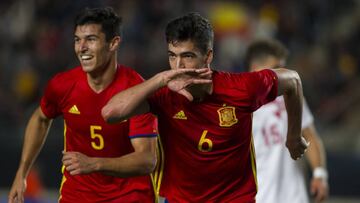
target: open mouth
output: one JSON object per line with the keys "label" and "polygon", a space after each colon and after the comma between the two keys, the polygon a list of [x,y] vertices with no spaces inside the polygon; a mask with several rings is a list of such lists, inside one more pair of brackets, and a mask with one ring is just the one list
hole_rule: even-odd
{"label": "open mouth", "polygon": [[94,57],[91,55],[80,55],[81,60],[83,61],[87,61],[92,59]]}

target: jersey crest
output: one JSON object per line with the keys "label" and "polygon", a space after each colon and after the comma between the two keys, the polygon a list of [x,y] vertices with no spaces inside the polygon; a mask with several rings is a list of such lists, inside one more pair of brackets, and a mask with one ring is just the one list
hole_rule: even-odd
{"label": "jersey crest", "polygon": [[235,107],[227,106],[226,106],[217,110],[219,117],[219,125],[222,127],[230,127],[238,122],[238,119],[236,118]]}

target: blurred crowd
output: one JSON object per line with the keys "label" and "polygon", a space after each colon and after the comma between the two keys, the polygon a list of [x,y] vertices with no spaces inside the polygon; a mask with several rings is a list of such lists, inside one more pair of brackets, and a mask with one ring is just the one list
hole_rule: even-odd
{"label": "blurred crowd", "polygon": [[[48,79],[56,73],[76,66],[78,62],[73,51],[73,20],[76,13],[84,7],[111,6],[123,17],[123,40],[120,50],[119,62],[135,69],[146,79],[157,72],[168,68],[167,53],[164,32],[165,25],[170,19],[185,13],[195,11],[210,19],[215,29],[215,53],[217,57],[213,68],[238,72],[244,71],[243,57],[245,49],[250,42],[259,38],[277,38],[289,48],[290,56],[288,67],[298,70],[302,78],[306,99],[315,116],[317,125],[323,138],[328,151],[342,151],[360,154],[360,132],[359,128],[360,118],[360,0],[272,0],[224,1],[202,0],[198,1],[182,0],[143,0],[121,1],[117,0],[67,1],[35,0],[1,0],[0,5],[0,147],[15,151],[19,155],[25,123],[38,102]],[[62,138],[62,126],[52,130],[53,138],[48,140],[48,145],[58,145]]]}

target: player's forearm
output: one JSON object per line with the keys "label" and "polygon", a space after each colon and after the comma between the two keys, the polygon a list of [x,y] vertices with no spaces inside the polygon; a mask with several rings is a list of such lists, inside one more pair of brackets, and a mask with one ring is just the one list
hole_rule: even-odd
{"label": "player's forearm", "polygon": [[51,124],[51,120],[45,118],[41,116],[40,109],[37,109],[34,113],[30,119],[26,128],[24,139],[22,154],[18,171],[22,177],[26,177],[28,173],[40,151],[46,138],[47,133],[49,128]]}
{"label": "player's forearm", "polygon": [[158,89],[165,85],[162,81],[160,74],[158,74],[151,78],[152,79],[147,80],[142,83],[132,87],[120,92],[110,99],[108,103],[103,107],[102,112],[103,117],[106,121],[111,123],[124,120],[129,118],[135,115],[145,113],[148,111],[148,105],[146,100],[148,96],[155,92]]}
{"label": "player's forearm", "polygon": [[117,158],[95,158],[96,170],[105,173],[105,174],[124,178],[129,177],[150,174],[154,169],[156,165],[156,155],[148,152],[134,152],[127,155]]}
{"label": "player's forearm", "polygon": [[303,134],[304,136],[311,144],[308,149],[306,155],[311,167],[314,170],[316,168],[320,167],[326,169],[326,156],[322,141],[318,135],[315,128],[313,124],[303,130]]}
{"label": "player's forearm", "polygon": [[276,71],[279,81],[278,89],[278,94],[283,95],[287,112],[288,118],[288,135],[287,139],[301,139],[301,129],[303,98],[303,94],[301,81],[299,75],[295,71],[284,69],[280,69]]}

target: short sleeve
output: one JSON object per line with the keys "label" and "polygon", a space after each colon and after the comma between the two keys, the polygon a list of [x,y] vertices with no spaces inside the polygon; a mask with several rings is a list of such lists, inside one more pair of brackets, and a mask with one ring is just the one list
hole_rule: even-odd
{"label": "short sleeve", "polygon": [[158,115],[161,110],[166,104],[169,100],[170,102],[170,90],[166,87],[165,87],[158,90],[153,94],[149,97],[147,99],[150,109],[151,112],[157,115]]}
{"label": "short sleeve", "polygon": [[275,72],[269,69],[265,69],[265,70],[250,73],[248,78],[247,79],[247,86],[251,96],[253,102],[252,103],[252,109],[255,110],[259,108],[263,105],[274,100],[277,96],[278,86],[278,80],[277,76]]}
{"label": "short sleeve", "polygon": [[58,76],[56,76],[50,80],[47,85],[45,89],[45,91],[41,99],[40,104],[41,109],[44,114],[49,118],[54,118],[62,114],[60,106],[61,97],[61,93],[60,88],[62,87],[58,84],[62,84],[58,82]]}
{"label": "short sleeve", "polygon": [[155,116],[150,113],[145,113],[147,114],[143,114],[135,116],[129,119],[130,125],[130,127],[129,138],[148,137],[156,137],[157,135],[157,120]]}

